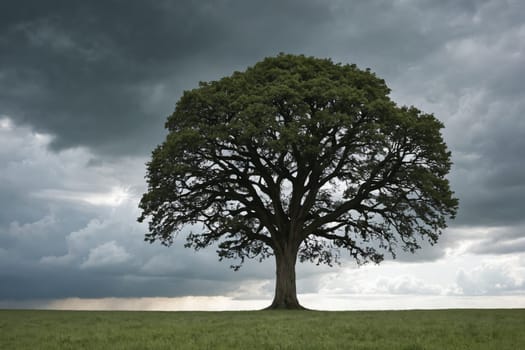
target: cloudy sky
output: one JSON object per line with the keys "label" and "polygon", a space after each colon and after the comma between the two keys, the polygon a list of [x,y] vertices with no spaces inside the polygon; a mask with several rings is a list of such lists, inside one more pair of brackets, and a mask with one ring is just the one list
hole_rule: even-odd
{"label": "cloudy sky", "polygon": [[454,164],[449,180],[460,201],[459,213],[436,246],[380,264],[358,268],[349,258],[336,268],[298,264],[298,298],[307,307],[326,309],[370,309],[465,307],[525,307],[525,52],[525,2],[518,0],[485,0],[441,1],[422,0],[346,1],[341,0],[191,1],[6,1],[0,2],[0,308],[19,307],[107,309],[255,309],[269,304],[273,294],[274,262],[248,262],[238,273],[229,269],[230,262],[219,262],[213,249],[196,252],[182,248],[182,239],[170,248],[143,242],[146,226],[136,223],[138,201],[145,188],[145,165],[152,149],[164,139],[164,122],[184,90],[195,88],[199,81],[214,80],[281,52],[310,55],[371,68],[391,86],[393,99],[400,104],[414,105],[445,122],[444,137],[452,152]]}

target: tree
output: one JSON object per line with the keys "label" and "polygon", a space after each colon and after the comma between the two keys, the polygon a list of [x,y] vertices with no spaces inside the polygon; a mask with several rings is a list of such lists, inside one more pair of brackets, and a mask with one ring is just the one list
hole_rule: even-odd
{"label": "tree", "polygon": [[335,64],[328,59],[282,54],[262,61],[247,69],[216,81],[201,83],[198,88],[184,93],[165,125],[169,132],[165,141],[153,151],[146,175],[149,186],[140,203],[142,211],[139,221],[149,220],[149,229],[145,241],[158,241],[169,246],[180,231],[191,224],[194,229],[187,237],[185,246],[198,249],[217,244],[219,258],[239,258],[236,270],[246,258],[275,256],[276,266],[275,296],[270,308],[302,309],[297,299],[295,268],[296,260],[330,264],[337,263],[342,251],[346,251],[361,264],[370,261],[379,263],[387,252],[393,256],[398,249],[414,252],[424,240],[434,244],[445,227],[447,219],[455,217],[458,201],[453,196],[446,178],[451,166],[450,154],[440,132],[444,125],[431,114],[426,114],[413,107],[399,107],[387,97],[390,91],[385,82],[369,70],[360,70],[354,65]]}

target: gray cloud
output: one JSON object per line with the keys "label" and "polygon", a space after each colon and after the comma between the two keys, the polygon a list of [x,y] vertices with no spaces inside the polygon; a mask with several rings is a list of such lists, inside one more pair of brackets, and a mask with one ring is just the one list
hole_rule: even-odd
{"label": "gray cloud", "polygon": [[515,226],[498,227],[492,228],[489,232],[484,235],[480,235],[477,241],[476,240],[468,250],[477,254],[507,254],[520,253],[525,251],[525,225],[513,225]]}
{"label": "gray cloud", "polygon": [[[394,100],[404,104],[413,104],[445,121],[444,136],[453,154],[454,166],[449,178],[460,200],[459,216],[435,247],[426,247],[415,255],[399,253],[398,262],[434,261],[443,258],[448,250],[465,245],[471,254],[513,255],[524,251],[525,143],[525,89],[523,85],[525,48],[524,4],[519,1],[385,1],[335,2],[286,0],[260,2],[223,0],[198,2],[158,1],[151,5],[136,1],[83,2],[79,1],[0,1],[0,87],[0,115],[0,298],[209,295],[230,294],[241,299],[250,295],[270,295],[273,288],[273,262],[250,262],[236,274],[228,269],[229,262],[218,263],[213,248],[196,253],[183,249],[181,239],[170,249],[142,242],[145,227],[135,223],[137,198],[144,190],[144,164],[149,153],[164,138],[163,124],[183,90],[196,87],[198,81],[217,79],[281,51],[326,57],[371,68],[388,82]],[[300,290],[317,291],[321,276],[337,269],[300,264],[298,270]],[[390,293],[436,291],[409,277],[389,281],[382,291]],[[470,294],[486,294],[479,285],[485,277],[473,281],[464,276],[457,283]],[[343,260],[344,267],[353,264],[348,258]],[[511,290],[518,280],[506,284]]]}
{"label": "gray cloud", "polygon": [[4,24],[0,42],[0,80],[3,86],[11,86],[0,93],[1,113],[8,114],[18,122],[24,122],[56,136],[52,147],[59,149],[83,144],[105,153],[129,154],[148,152],[162,136],[162,126],[182,90],[194,87],[199,80],[208,80],[242,67],[264,56],[291,49],[289,43],[294,42],[297,47],[311,39],[317,25],[330,20],[330,14],[321,3],[291,1],[279,2],[279,12],[275,12],[275,4],[268,2],[254,4],[225,1],[213,2],[177,2],[163,1],[148,5],[135,1],[112,1],[98,3],[73,2],[55,3],[45,7],[30,3],[28,12],[12,11],[22,5],[4,5],[3,15],[11,14]]}

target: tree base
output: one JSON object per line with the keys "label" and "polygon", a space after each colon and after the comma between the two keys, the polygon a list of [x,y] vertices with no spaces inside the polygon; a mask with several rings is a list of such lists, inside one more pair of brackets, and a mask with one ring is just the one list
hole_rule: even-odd
{"label": "tree base", "polygon": [[272,304],[261,310],[310,310],[297,303],[279,303],[274,301]]}

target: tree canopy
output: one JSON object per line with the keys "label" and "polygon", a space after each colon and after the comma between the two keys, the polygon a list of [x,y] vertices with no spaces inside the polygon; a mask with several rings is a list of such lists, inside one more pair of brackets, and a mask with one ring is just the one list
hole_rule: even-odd
{"label": "tree canopy", "polygon": [[444,125],[432,115],[424,113],[414,107],[397,106],[388,96],[390,92],[384,81],[369,70],[362,70],[353,65],[334,64],[330,59],[281,54],[264,60],[245,70],[213,82],[201,82],[198,88],[184,92],[166,123],[169,132],[165,141],[155,149],[147,166],[148,191],[142,196],[140,221],[148,219],[150,228],[145,240],[171,245],[175,236],[188,225],[195,225],[186,239],[186,246],[198,249],[217,243],[219,258],[237,258],[236,269],[247,258],[275,256],[277,277],[276,294],[272,308],[297,308],[294,267],[296,260],[330,264],[337,262],[341,252],[346,251],[360,263],[381,261],[386,253],[394,256],[399,248],[413,252],[425,241],[435,244],[446,225],[446,220],[455,216],[458,204],[446,178],[451,166],[450,154],[440,132]]}

